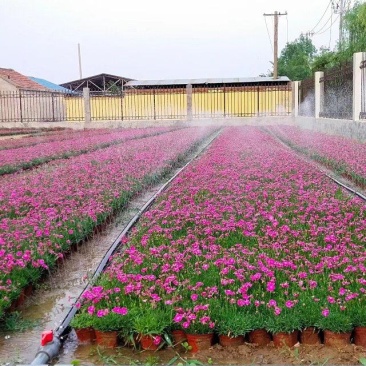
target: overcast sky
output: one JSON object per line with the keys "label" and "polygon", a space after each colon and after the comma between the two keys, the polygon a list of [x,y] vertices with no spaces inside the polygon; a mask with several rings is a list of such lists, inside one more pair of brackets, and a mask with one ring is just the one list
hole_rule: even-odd
{"label": "overcast sky", "polygon": [[[279,26],[279,52],[285,46],[287,39],[291,42],[303,32],[311,31],[326,10],[329,0],[277,0],[81,0],[0,0],[0,67],[12,68],[26,75],[44,78],[58,84],[79,78],[77,43],[81,44],[83,77],[106,73],[137,79],[158,79],[224,77],[244,77],[257,76],[271,68],[272,50],[263,13],[288,12],[288,16],[281,16]],[[316,47],[334,45],[338,38],[338,24],[337,15],[333,14],[334,23],[330,30],[331,5],[315,30],[325,32],[312,37]],[[268,28],[273,43],[273,17],[266,17]]]}

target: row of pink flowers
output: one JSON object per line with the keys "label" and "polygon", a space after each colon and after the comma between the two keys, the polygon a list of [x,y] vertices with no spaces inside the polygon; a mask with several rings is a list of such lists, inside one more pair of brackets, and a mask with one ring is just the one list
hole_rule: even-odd
{"label": "row of pink flowers", "polygon": [[[179,327],[199,332],[229,320],[239,313],[251,321],[250,327],[265,327],[271,331],[288,331],[302,327],[315,326],[325,329],[347,330],[354,325],[366,324],[366,226],[366,206],[361,200],[349,197],[319,171],[298,158],[269,135],[253,127],[240,128],[227,128],[202,157],[182,173],[170,188],[144,216],[130,237],[124,240],[125,250],[115,255],[100,283],[85,293],[81,311],[86,311],[92,304],[93,314],[120,306],[126,307],[131,315],[141,308],[160,309],[171,315],[169,327]],[[198,306],[206,308],[199,316],[195,315]],[[222,313],[232,314],[222,321]]]}
{"label": "row of pink flowers", "polygon": [[50,133],[55,132],[61,133],[59,132],[67,129],[59,127],[53,128],[33,128],[17,127],[13,127],[11,128],[0,128],[0,136],[8,136],[22,134],[46,133]]}
{"label": "row of pink flowers", "polygon": [[10,301],[33,276],[40,275],[36,268],[47,268],[70,247],[71,243],[76,242],[92,232],[94,226],[117,208],[126,203],[133,193],[145,186],[164,171],[170,168],[177,159],[196,143],[213,130],[204,130],[196,128],[189,128],[146,138],[130,140],[123,143],[65,160],[61,159],[29,171],[0,177],[0,314]]}
{"label": "row of pink flowers", "polygon": [[[16,139],[8,139],[10,138],[0,140],[0,150],[17,148],[27,146],[32,146],[41,143],[56,141],[62,141],[66,139],[74,138],[78,136],[87,136],[91,135],[95,133],[94,129],[77,130],[69,129],[65,129],[58,131],[56,130],[43,133],[41,129],[37,129],[38,133],[35,135],[31,134],[31,135]],[[100,129],[98,133],[106,133],[111,132],[107,129]]]}
{"label": "row of pink flowers", "polygon": [[303,150],[310,155],[321,158],[323,158],[334,164],[340,168],[344,174],[354,173],[362,177],[366,180],[366,143],[337,135],[328,135],[324,133],[301,129],[293,126],[272,126],[268,128],[285,141]]}
{"label": "row of pink flowers", "polygon": [[39,143],[35,145],[3,150],[1,153],[0,169],[6,167],[22,167],[29,163],[36,161],[49,160],[62,157],[65,155],[69,156],[84,153],[90,150],[94,150],[108,144],[117,143],[121,143],[126,140],[165,132],[171,130],[171,128],[142,128],[140,129],[129,129],[109,130],[109,132],[102,130],[88,131],[84,133],[79,133],[72,137],[62,140],[57,139],[53,141]]}

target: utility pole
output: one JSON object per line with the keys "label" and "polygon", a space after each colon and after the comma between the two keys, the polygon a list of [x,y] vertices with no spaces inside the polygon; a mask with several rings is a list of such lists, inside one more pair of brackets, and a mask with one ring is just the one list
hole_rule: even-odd
{"label": "utility pole", "polygon": [[346,13],[350,6],[350,0],[339,0],[335,5],[333,1],[333,7],[334,13],[339,14],[339,48],[341,51],[344,41],[343,31],[344,21],[343,23],[344,14]]}
{"label": "utility pole", "polygon": [[287,12],[283,13],[281,13],[277,11],[273,12],[275,13],[269,14],[264,13],[263,15],[266,16],[274,16],[274,66],[273,77],[274,79],[278,79],[278,26],[279,16],[287,15]]}
{"label": "utility pole", "polygon": [[79,69],[79,74],[81,80],[82,78],[82,69],[81,58],[81,54],[80,43],[78,43],[78,53]]}

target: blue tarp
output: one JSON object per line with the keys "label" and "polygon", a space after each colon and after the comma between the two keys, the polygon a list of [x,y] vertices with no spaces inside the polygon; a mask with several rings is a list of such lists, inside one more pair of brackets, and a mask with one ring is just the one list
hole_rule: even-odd
{"label": "blue tarp", "polygon": [[46,88],[51,90],[54,91],[68,93],[73,93],[72,91],[59,85],[53,83],[49,81],[39,78],[33,77],[29,77],[30,79]]}

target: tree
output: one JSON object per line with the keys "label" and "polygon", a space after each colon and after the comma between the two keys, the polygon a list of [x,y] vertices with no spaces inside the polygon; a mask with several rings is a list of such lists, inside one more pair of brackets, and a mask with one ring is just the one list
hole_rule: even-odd
{"label": "tree", "polygon": [[278,71],[279,75],[287,76],[292,80],[302,80],[311,76],[312,72],[311,64],[317,51],[310,38],[300,35],[300,37],[294,41],[286,44],[285,48],[281,52],[281,54],[278,60]]}
{"label": "tree", "polygon": [[340,52],[345,51],[349,56],[356,52],[361,52],[366,50],[366,3],[357,3],[344,15],[344,25],[346,33],[345,36],[345,45]]}
{"label": "tree", "polygon": [[366,3],[357,3],[344,15],[344,40],[341,48],[337,47],[338,51],[330,51],[329,49],[321,48],[319,54],[315,56],[312,66],[313,72],[318,71],[323,71],[332,67],[339,66],[344,63],[351,60],[355,52],[359,52],[366,51]]}

